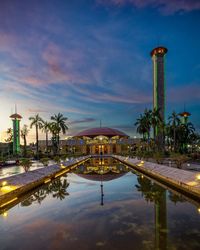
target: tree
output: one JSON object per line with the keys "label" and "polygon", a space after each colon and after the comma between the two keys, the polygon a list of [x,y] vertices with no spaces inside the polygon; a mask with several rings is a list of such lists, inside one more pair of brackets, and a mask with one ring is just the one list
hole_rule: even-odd
{"label": "tree", "polygon": [[146,125],[146,121],[145,117],[141,114],[140,113],[140,117],[139,117],[134,125],[137,126],[137,130],[136,128],[137,133],[141,134],[143,138],[144,142],[146,139],[147,129]]}
{"label": "tree", "polygon": [[35,115],[34,117],[30,117],[29,120],[31,120],[30,128],[32,128],[34,125],[36,129],[36,153],[38,159],[39,148],[38,141],[38,130],[42,128],[43,124],[44,123],[42,119],[39,115],[40,114]]}
{"label": "tree", "polygon": [[5,142],[12,142],[13,140],[13,130],[10,128],[8,128],[6,132],[7,136],[8,136],[5,140]]}
{"label": "tree", "polygon": [[60,141],[60,133],[61,131],[64,135],[66,132],[66,130],[68,130],[68,128],[66,124],[66,120],[69,118],[63,116],[63,114],[59,113],[57,115],[51,116],[51,120],[53,121],[51,125],[51,129],[54,131],[54,135],[57,141],[57,150],[59,149]]}
{"label": "tree", "polygon": [[156,134],[156,128],[160,127],[162,122],[162,119],[160,115],[160,109],[157,109],[155,107],[151,113],[151,125],[153,129],[153,138],[155,142]]}
{"label": "tree", "polygon": [[20,165],[24,168],[25,172],[28,172],[32,164],[33,163],[29,160],[31,159],[25,158],[20,160]]}
{"label": "tree", "polygon": [[46,152],[48,152],[48,134],[50,130],[50,123],[46,121],[43,121],[42,130],[45,134],[46,136]]}
{"label": "tree", "polygon": [[172,127],[173,131],[173,148],[175,152],[176,149],[176,132],[177,128],[180,124],[180,119],[178,114],[174,111],[173,111],[171,116],[169,116],[168,121],[169,119],[169,123]]}
{"label": "tree", "polygon": [[28,134],[29,130],[28,131],[28,126],[26,125],[25,124],[21,130],[21,136],[24,141],[24,154],[23,152],[24,156],[25,158],[27,154],[27,142],[26,138]]}

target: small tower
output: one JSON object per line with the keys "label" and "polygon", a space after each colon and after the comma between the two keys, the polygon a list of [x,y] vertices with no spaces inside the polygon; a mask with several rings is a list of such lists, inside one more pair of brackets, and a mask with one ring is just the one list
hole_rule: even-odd
{"label": "small tower", "polygon": [[10,117],[12,119],[13,123],[13,153],[14,155],[18,155],[20,152],[20,121],[22,118],[22,116],[18,114],[17,113],[16,111],[14,115],[13,113]]}
{"label": "small tower", "polygon": [[182,118],[182,122],[183,124],[187,124],[188,120],[188,117],[192,115],[188,112],[186,111],[185,111],[179,114]]}

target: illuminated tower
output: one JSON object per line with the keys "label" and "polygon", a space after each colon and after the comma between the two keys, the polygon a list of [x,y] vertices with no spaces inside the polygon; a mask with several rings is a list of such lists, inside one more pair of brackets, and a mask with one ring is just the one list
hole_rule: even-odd
{"label": "illuminated tower", "polygon": [[182,118],[182,122],[183,124],[187,124],[188,120],[188,118],[191,114],[189,112],[185,111],[179,114]]}
{"label": "illuminated tower", "polygon": [[[153,108],[157,110],[159,109],[160,116],[163,122],[165,121],[165,73],[164,75],[165,69],[165,54],[168,52],[167,48],[163,47],[156,47],[151,51],[151,55],[153,62]],[[164,140],[161,130],[160,132],[158,128],[156,128],[156,137],[158,144],[163,145],[164,141]]]}
{"label": "illuminated tower", "polygon": [[153,107],[157,109],[160,109],[160,115],[164,122],[165,119],[165,88],[164,69],[164,57],[168,50],[166,48],[162,47],[157,47],[151,51],[151,55],[153,62]]}
{"label": "illuminated tower", "polygon": [[21,116],[15,112],[15,114],[13,114],[9,117],[12,119],[13,123],[13,153],[14,155],[18,155],[20,152],[20,121],[22,118],[22,116]]}

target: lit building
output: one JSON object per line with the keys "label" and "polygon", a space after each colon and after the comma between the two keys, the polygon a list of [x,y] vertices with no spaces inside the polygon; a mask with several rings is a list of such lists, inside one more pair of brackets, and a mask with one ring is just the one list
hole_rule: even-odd
{"label": "lit building", "polygon": [[[160,115],[163,122],[165,121],[165,55],[168,51],[167,48],[163,47],[156,47],[151,51],[151,55],[153,62],[153,107],[155,110],[159,110]],[[156,135],[158,144],[162,145],[163,143],[163,138],[162,133],[157,126],[156,131]]]}
{"label": "lit building", "polygon": [[13,114],[9,117],[12,119],[13,123],[13,153],[14,155],[18,155],[20,152],[20,121],[22,118],[23,117],[16,113],[14,114]]}
{"label": "lit building", "polygon": [[[137,144],[140,140],[136,138],[131,138],[123,132],[116,129],[104,127],[100,127],[98,128],[93,128],[82,131],[76,134],[71,138],[64,140],[60,140],[60,152],[63,153],[70,152],[76,154],[99,155],[103,155],[118,154],[125,153],[125,154],[129,153],[135,149]],[[45,149],[46,144],[45,140],[39,140],[39,147],[43,152]],[[52,143],[51,141],[48,142],[49,148],[52,148]]]}
{"label": "lit building", "polygon": [[122,144],[119,144],[120,140],[127,139],[129,138],[129,136],[122,132],[118,130],[110,128],[105,127],[102,127],[98,128],[93,128],[82,131],[81,132],[76,134],[74,137],[75,138],[83,139],[86,143],[84,147],[82,149],[84,154],[95,154],[99,155],[120,153],[122,150]]}

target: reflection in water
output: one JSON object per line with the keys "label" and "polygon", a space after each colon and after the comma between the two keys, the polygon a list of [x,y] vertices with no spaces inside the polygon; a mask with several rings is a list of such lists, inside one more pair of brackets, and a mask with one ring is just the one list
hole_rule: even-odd
{"label": "reflection in water", "polygon": [[10,212],[6,211],[2,211],[2,217],[0,217],[0,243],[4,250],[13,248],[22,250],[43,249],[66,249],[66,247],[72,250],[78,249],[83,250],[97,249],[114,250],[123,249],[130,250],[134,249],[139,250],[177,250],[200,249],[199,242],[200,229],[199,227],[196,207],[187,200],[178,194],[167,190],[153,181],[135,172],[130,171],[128,167],[116,161],[106,158],[99,159],[95,158],[78,167],[66,176],[57,179],[41,187],[24,197],[19,199],[20,206],[10,207]]}
{"label": "reflection in water", "polygon": [[145,178],[142,176],[138,176],[138,183],[136,187],[142,194],[147,202],[154,202],[155,216],[155,249],[157,250],[161,249],[163,250],[168,249],[167,244],[167,234],[168,230],[167,227],[167,216],[166,195],[166,190],[149,179]]}
{"label": "reflection in water", "polygon": [[21,205],[24,206],[29,206],[34,202],[41,204],[41,203],[45,198],[51,194],[52,194],[52,197],[61,200],[66,199],[64,198],[70,194],[66,191],[68,186],[69,186],[69,183],[67,183],[67,179],[65,178],[57,178],[50,183],[46,185],[39,189],[31,195],[26,199],[21,202]]}
{"label": "reflection in water", "polygon": [[125,174],[129,171],[129,168],[120,162],[114,159],[110,158],[104,158],[100,157],[102,158],[92,158],[86,162],[74,171],[78,176],[94,181],[100,181],[100,185],[101,199],[100,205],[103,206],[104,204],[104,198],[103,183],[104,181],[108,181],[122,177]]}

